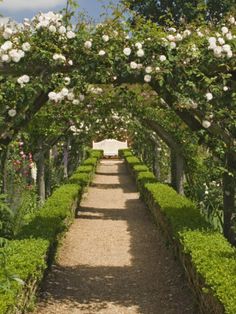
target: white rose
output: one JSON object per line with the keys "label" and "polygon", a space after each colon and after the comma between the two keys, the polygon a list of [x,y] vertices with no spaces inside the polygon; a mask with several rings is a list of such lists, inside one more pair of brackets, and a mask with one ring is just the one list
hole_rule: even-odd
{"label": "white rose", "polygon": [[159,58],[160,61],[162,62],[166,61],[166,56],[165,55],[161,55]]}
{"label": "white rose", "polygon": [[90,49],[92,46],[92,42],[91,41],[87,41],[84,43],[84,47],[88,49]]}
{"label": "white rose", "polygon": [[144,81],[148,83],[150,82],[152,78],[151,75],[148,74],[144,76]]}
{"label": "white rose", "polygon": [[107,53],[103,50],[100,50],[98,54],[100,55],[98,56],[103,56]]}
{"label": "white rose", "polygon": [[229,21],[231,24],[235,24],[235,19],[232,15],[229,19]]}
{"label": "white rose", "polygon": [[10,58],[7,54],[3,54],[1,57],[2,62],[6,62],[6,63],[10,62]]}
{"label": "white rose", "polygon": [[102,38],[104,42],[108,42],[109,40],[109,36],[107,35],[103,35]]}
{"label": "white rose", "polygon": [[66,32],[66,28],[64,26],[60,26],[59,30],[57,31],[61,34],[65,34]]}
{"label": "white rose", "polygon": [[57,98],[57,93],[53,92],[50,92],[48,95],[49,99],[55,101]]}
{"label": "white rose", "polygon": [[27,52],[31,49],[31,45],[27,42],[23,43],[22,47],[23,51]]}
{"label": "white rose", "polygon": [[175,39],[178,41],[182,41],[183,37],[182,35],[178,33],[177,35],[176,33]]}
{"label": "white rose", "polygon": [[131,49],[129,47],[125,47],[127,48],[124,48],[123,53],[127,56],[129,56],[131,53]]}
{"label": "white rose", "polygon": [[205,120],[202,122],[202,126],[207,129],[208,128],[212,125],[211,124],[209,121]]}
{"label": "white rose", "polygon": [[11,117],[14,117],[16,114],[16,110],[15,109],[11,109],[8,111],[8,115]]}
{"label": "white rose", "polygon": [[65,85],[69,85],[71,81],[70,77],[66,77],[64,78],[65,84]]}
{"label": "white rose", "polygon": [[183,33],[183,36],[186,37],[191,35],[191,31],[187,29],[187,31],[186,29]]}
{"label": "white rose", "polygon": [[131,62],[130,64],[130,68],[133,69],[137,69],[138,66],[136,62]]}
{"label": "white rose", "polygon": [[80,101],[84,101],[85,97],[83,94],[80,94],[79,97]]}
{"label": "white rose", "polygon": [[70,92],[69,94],[68,92],[67,99],[70,101],[74,100],[74,96],[75,97],[73,92]]}
{"label": "white rose", "polygon": [[213,97],[212,93],[208,92],[208,94],[207,92],[205,96],[208,101],[209,101],[213,99]]}
{"label": "white rose", "polygon": [[144,55],[144,50],[143,49],[139,49],[137,52],[137,56],[139,57],[143,57]]}
{"label": "white rose", "polygon": [[167,38],[169,41],[175,41],[175,36],[171,35],[168,35]]}
{"label": "white rose", "polygon": [[138,49],[142,49],[142,44],[139,42],[138,41],[135,45],[136,48]]}
{"label": "white rose", "polygon": [[1,46],[1,50],[6,51],[10,50],[11,48],[12,50],[13,45],[11,41],[7,41]]}
{"label": "white rose", "polygon": [[224,86],[223,89],[223,91],[228,91],[229,89],[229,87],[228,86]]}
{"label": "white rose", "polygon": [[69,90],[67,88],[63,88],[60,93],[61,93],[61,95],[65,97],[66,96],[69,94]]}
{"label": "white rose", "polygon": [[228,51],[230,52],[227,52],[227,57],[230,58],[233,56],[233,52],[232,51]]}
{"label": "white rose", "polygon": [[7,40],[8,39],[11,37],[13,33],[12,29],[11,29],[7,27],[7,29],[6,27],[3,33],[3,38]]}
{"label": "white rose", "polygon": [[72,105],[77,105],[81,102],[77,99],[74,99],[72,103],[74,104]]}
{"label": "white rose", "polygon": [[224,45],[225,44],[225,40],[221,37],[217,39],[219,40],[218,41],[220,45]]}
{"label": "white rose", "polygon": [[229,40],[232,40],[233,38],[232,33],[230,32],[226,34],[226,38]]}
{"label": "white rose", "polygon": [[210,45],[212,44],[216,44],[216,38],[215,37],[212,37],[208,38],[208,41]]}
{"label": "white rose", "polygon": [[176,47],[176,43],[175,42],[171,42],[170,44],[170,48],[173,49],[177,48]]}
{"label": "white rose", "polygon": [[222,46],[223,51],[227,53],[230,51],[231,51],[231,46],[228,44],[226,44]]}
{"label": "white rose", "polygon": [[224,36],[227,32],[228,34],[228,30],[229,31],[227,27],[226,28],[225,26],[221,28],[222,33]]}
{"label": "white rose", "polygon": [[49,27],[49,31],[53,33],[56,33],[56,29],[57,30],[55,26],[54,25],[50,25]]}
{"label": "white rose", "polygon": [[217,57],[221,57],[222,51],[223,51],[222,47],[218,46],[214,49],[214,55]]}
{"label": "white rose", "polygon": [[153,70],[151,66],[149,66],[145,68],[145,72],[148,74],[150,74],[152,71]]}
{"label": "white rose", "polygon": [[66,35],[68,39],[71,39],[75,38],[76,34],[72,31],[68,31]]}

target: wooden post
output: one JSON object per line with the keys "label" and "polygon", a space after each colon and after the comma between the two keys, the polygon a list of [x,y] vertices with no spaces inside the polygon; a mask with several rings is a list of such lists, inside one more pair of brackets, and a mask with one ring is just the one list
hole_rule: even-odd
{"label": "wooden post", "polygon": [[39,200],[42,206],[43,203],[44,204],[46,197],[45,177],[45,158],[43,150],[43,145],[41,140],[39,140],[39,151],[37,161],[36,160],[37,166],[37,181]]}
{"label": "wooden post", "polygon": [[183,156],[178,153],[176,153],[172,148],[171,153],[171,184],[172,186],[179,194],[184,195],[184,160]]}
{"label": "wooden post", "polygon": [[230,243],[235,244],[235,233],[232,228],[233,227],[232,222],[233,215],[236,211],[235,210],[235,177],[232,171],[232,163],[231,156],[230,152],[229,152],[225,154],[225,164],[227,171],[223,173],[223,192],[224,218],[223,231],[224,235],[228,240]]}

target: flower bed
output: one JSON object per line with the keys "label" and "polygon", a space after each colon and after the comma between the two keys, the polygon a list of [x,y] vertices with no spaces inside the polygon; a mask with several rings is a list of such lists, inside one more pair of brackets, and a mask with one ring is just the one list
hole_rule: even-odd
{"label": "flower bed", "polygon": [[[15,240],[9,241],[8,245],[0,250],[0,253],[6,266],[0,269],[0,281],[2,285],[7,286],[8,278],[12,277],[8,289],[0,290],[0,314],[25,312],[31,305],[35,292],[43,277],[46,269],[52,262],[60,239],[74,218],[76,209],[80,200],[85,187],[90,183],[101,154],[91,157],[84,161],[83,165],[79,167],[73,176],[63,185],[56,190],[47,200],[44,206],[34,215],[29,223],[23,227]],[[87,171],[80,172],[80,169],[84,170],[87,166]]]}
{"label": "flower bed", "polygon": [[[199,302],[199,306],[202,313],[219,313],[236,314],[236,249],[230,245],[223,235],[216,231],[207,223],[193,203],[185,197],[178,194],[177,192],[167,185],[159,183],[148,183],[144,180],[139,181],[138,187],[142,197],[155,218],[155,220],[162,229],[165,236],[173,245],[184,267],[187,276],[193,288]],[[135,178],[139,178],[142,173],[145,178],[146,172],[136,171],[130,154],[128,158],[123,155],[130,170],[131,168]],[[131,159],[131,165],[128,163]],[[119,155],[122,156],[122,151]]]}

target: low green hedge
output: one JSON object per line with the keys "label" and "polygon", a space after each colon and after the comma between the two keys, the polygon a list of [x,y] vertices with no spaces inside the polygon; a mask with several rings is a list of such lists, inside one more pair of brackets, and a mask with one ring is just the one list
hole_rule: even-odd
{"label": "low green hedge", "polygon": [[119,149],[118,154],[118,155],[120,158],[124,158],[129,156],[133,156],[133,154],[130,149]]}
{"label": "low green hedge", "polygon": [[171,226],[175,236],[180,242],[184,253],[191,255],[191,260],[197,273],[205,280],[205,288],[203,292],[211,292],[220,302],[223,306],[226,314],[236,314],[236,249],[232,247],[222,234],[213,230],[211,226],[207,223],[193,203],[185,197],[181,196],[170,187],[163,184],[147,184],[145,188],[151,195],[162,212],[168,220]]}
{"label": "low green hedge", "polygon": [[[6,248],[0,248],[0,255],[4,253],[6,266],[5,268],[0,268],[0,284],[2,285],[7,283],[6,272],[11,276],[13,276],[17,279],[10,280],[10,287],[7,289],[0,288],[0,314],[11,313],[16,313],[18,311],[28,310],[25,307],[25,301],[28,305],[34,296],[33,292],[29,300],[25,300],[22,292],[26,284],[32,284],[33,289],[33,282],[40,282],[46,267],[45,261],[47,252],[48,251],[49,241],[41,239],[28,239],[24,240],[18,240],[10,241]],[[23,283],[18,282],[19,278]]]}
{"label": "low green hedge", "polygon": [[71,176],[68,180],[69,183],[73,184],[77,184],[83,187],[89,186],[88,185],[91,179],[91,174],[89,173],[83,172],[85,173],[81,172],[77,172]]}
{"label": "low green hedge", "polygon": [[125,159],[131,167],[132,169],[135,165],[139,165],[142,164],[142,163],[139,158],[138,158],[134,156],[127,156],[129,157],[125,157]]}
{"label": "low green hedge", "polygon": [[95,150],[92,149],[88,151],[89,158],[95,158],[100,159],[102,158],[104,153],[103,150]]}
{"label": "low green hedge", "polygon": [[149,171],[144,171],[146,172],[139,172],[135,173],[137,185],[138,185],[139,190],[141,190],[146,183],[150,183],[157,182],[157,179],[153,173]]}
{"label": "low green hedge", "polygon": [[81,165],[81,167],[80,165],[76,171],[76,173],[92,173],[94,170],[94,166],[90,165]]}
{"label": "low green hedge", "polygon": [[[152,180],[154,175],[149,172],[138,172],[139,166],[133,166],[134,159],[130,157],[125,160],[130,163],[138,182],[138,187],[145,202],[153,213],[155,218],[163,229],[164,233],[168,235],[179,249],[180,256],[186,270],[191,278],[195,276],[192,283],[203,305],[202,309],[204,313],[217,313],[236,314],[236,249],[225,239],[223,235],[213,229],[203,218],[193,202],[185,197],[178,194],[174,189],[167,185],[159,183],[146,183],[145,178]],[[185,262],[190,260],[190,266],[188,266],[189,262]]]}
{"label": "low green hedge", "polygon": [[95,166],[97,164],[98,158],[94,157],[86,159],[83,163],[83,165],[90,165]]}
{"label": "low green hedge", "polygon": [[[91,157],[93,150],[89,158],[76,171],[74,175],[70,178],[67,183],[58,188],[53,193],[47,200],[42,208],[36,212],[29,223],[23,227],[17,236],[17,239],[10,241],[8,245],[0,250],[0,258],[5,258],[6,268],[0,268],[0,314],[19,313],[23,312],[34,297],[34,291],[44,275],[44,271],[47,267],[47,263],[52,261],[57,245],[59,239],[73,220],[77,206],[83,192],[83,188],[89,184],[93,175],[98,159],[102,156],[100,152],[98,157]],[[11,280],[9,289],[2,289],[7,286],[9,276],[16,276],[16,280]],[[22,279],[26,285],[21,284]],[[7,271],[8,277],[4,272]]]}
{"label": "low green hedge", "polygon": [[141,172],[145,172],[149,171],[149,168],[145,165],[141,164],[139,165],[140,164],[136,165],[133,167],[133,169],[136,173]]}
{"label": "low green hedge", "polygon": [[77,203],[80,199],[82,192],[82,187],[76,184],[65,184],[54,191],[51,197],[49,197],[45,204],[29,223],[23,227],[18,236],[20,238],[38,238],[47,239],[51,242],[53,242],[57,235],[65,230],[68,224],[67,220],[71,221],[74,216],[74,212],[77,206]]}

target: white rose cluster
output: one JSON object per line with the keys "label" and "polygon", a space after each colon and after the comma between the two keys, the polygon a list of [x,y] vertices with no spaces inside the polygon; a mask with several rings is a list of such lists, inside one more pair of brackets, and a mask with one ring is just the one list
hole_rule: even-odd
{"label": "white rose cluster", "polygon": [[64,87],[61,91],[57,92],[57,93],[53,91],[48,94],[49,100],[53,102],[58,103],[64,100],[73,101],[75,100],[75,96],[72,90],[71,92],[68,88]]}
{"label": "white rose cluster", "polygon": [[103,90],[102,88],[98,87],[90,86],[92,87],[89,87],[88,91],[92,93],[93,94],[98,94],[96,95],[102,94]]}
{"label": "white rose cluster", "polygon": [[3,63],[8,63],[13,62],[17,63],[25,56],[25,52],[28,52],[31,48],[30,44],[27,42],[23,43],[21,47],[19,44],[16,44],[9,40],[6,40],[0,47],[0,58]]}
{"label": "white rose cluster", "polygon": [[53,56],[53,60],[65,63],[66,61],[66,60],[65,56],[61,54],[55,53]]}
{"label": "white rose cluster", "polygon": [[70,129],[73,133],[73,135],[78,135],[81,131],[82,130],[78,128],[74,125],[73,124],[70,128]]}
{"label": "white rose cluster", "polygon": [[[231,58],[233,55],[233,53],[231,45],[225,41],[229,41],[235,38],[236,38],[236,36],[232,34],[228,27],[224,26],[221,29],[221,33],[216,33],[215,36],[209,37],[208,39],[209,47],[208,45],[208,50],[212,50],[214,54],[215,57],[219,58],[224,57]],[[235,23],[235,19],[232,17],[229,19],[231,20],[231,24],[234,24]]]}
{"label": "white rose cluster", "polygon": [[27,75],[24,75],[20,77],[17,79],[18,85],[19,83],[22,89],[25,85],[25,84],[29,83],[30,79],[31,78]]}
{"label": "white rose cluster", "polygon": [[52,34],[58,33],[58,34],[63,36],[68,39],[72,39],[76,37],[76,34],[68,27],[67,29],[63,24],[63,16],[60,14],[56,13],[49,11],[51,12],[45,13],[41,13],[32,19],[33,24],[34,22],[35,27],[37,30],[44,29],[48,29]]}

